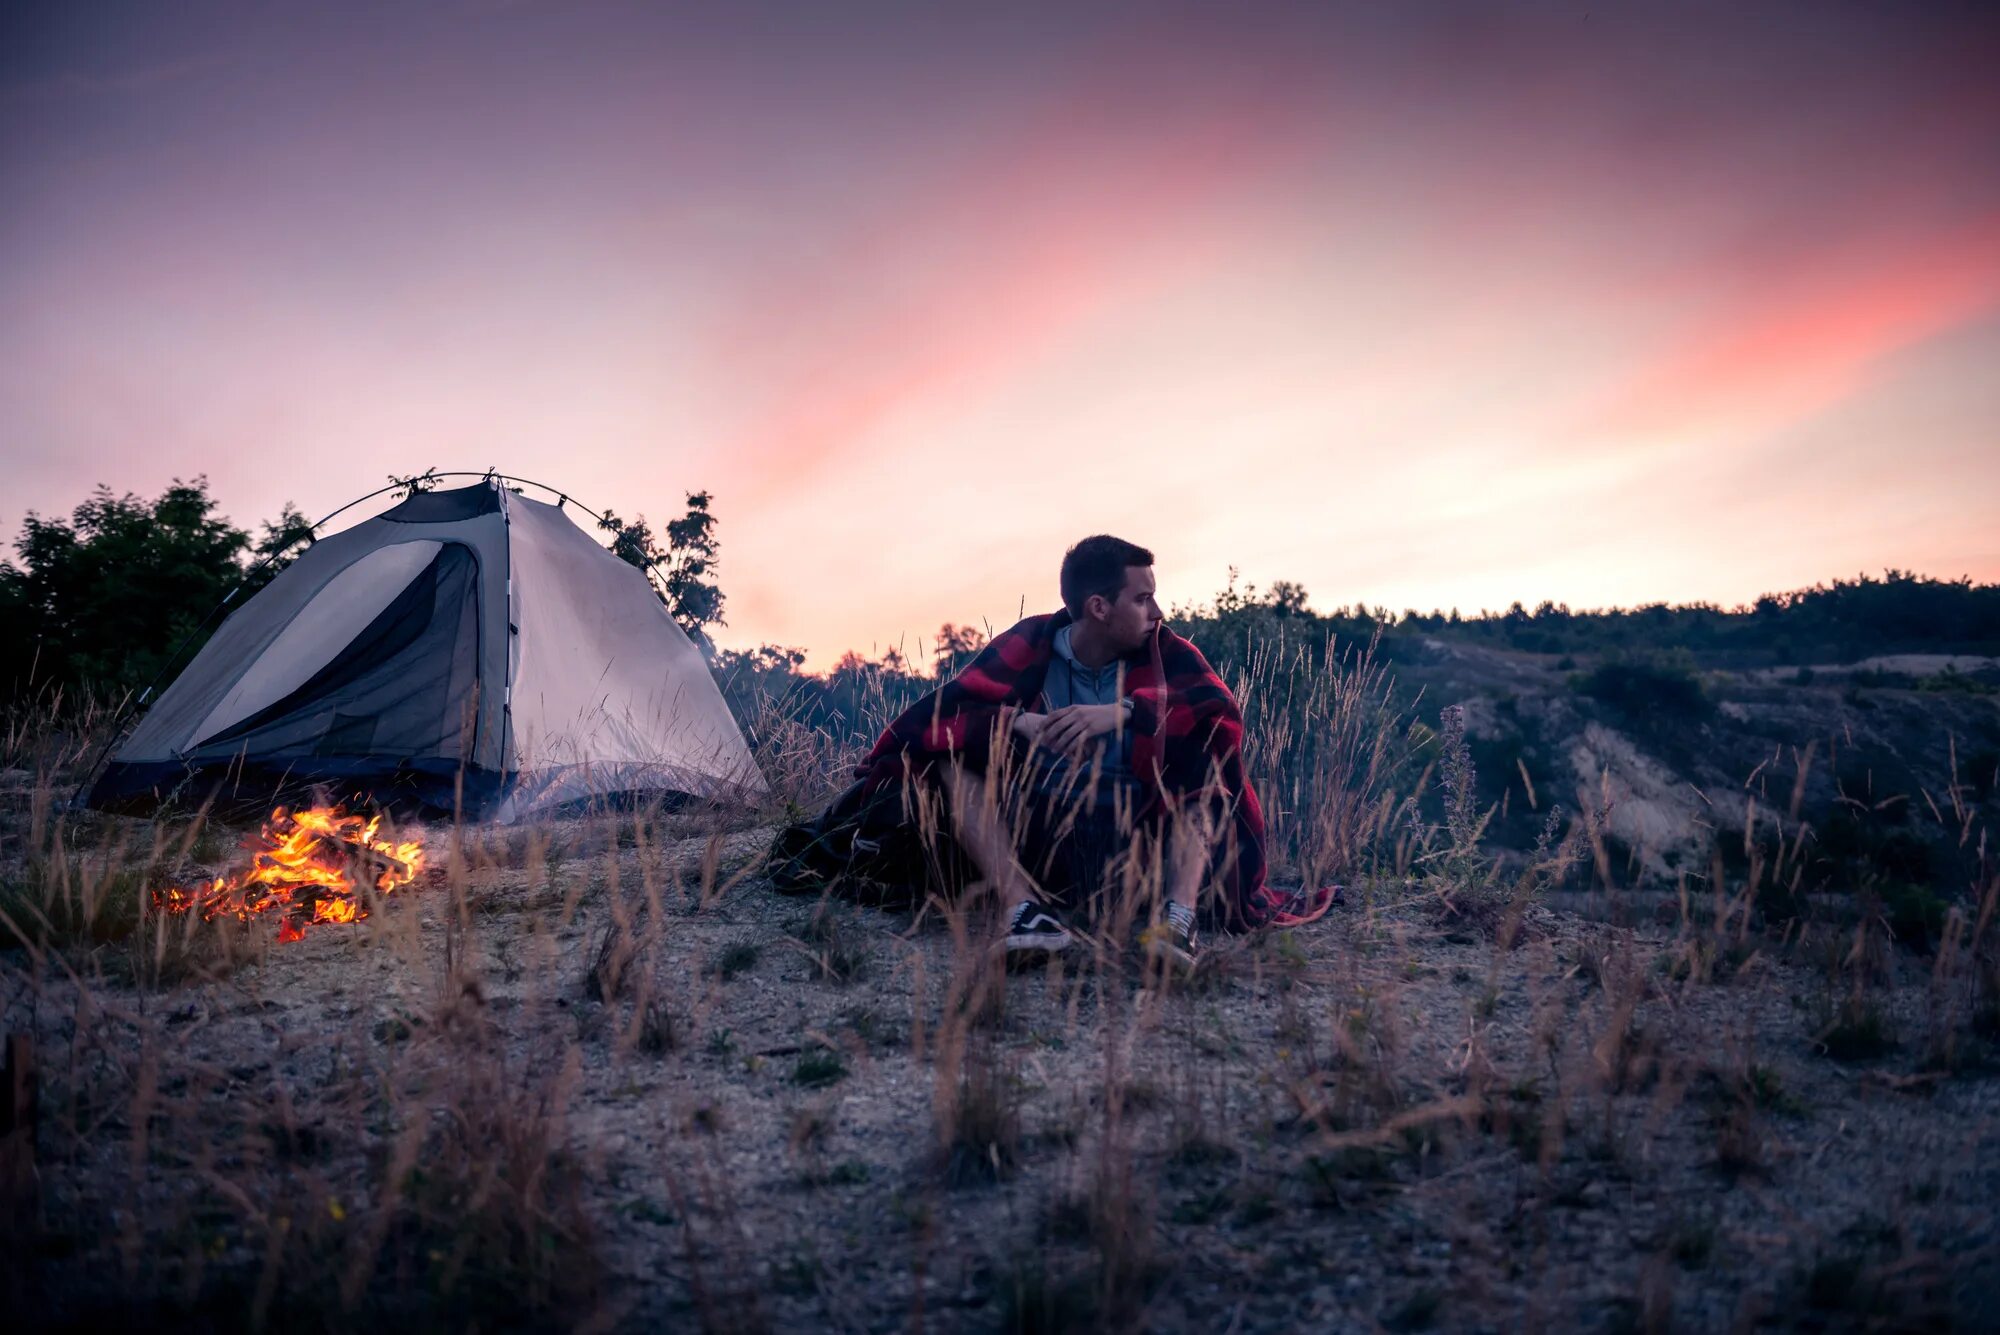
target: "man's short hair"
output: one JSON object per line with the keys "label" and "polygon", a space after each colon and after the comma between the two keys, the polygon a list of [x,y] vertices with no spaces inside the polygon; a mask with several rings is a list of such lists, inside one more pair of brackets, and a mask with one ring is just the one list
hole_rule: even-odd
{"label": "man's short hair", "polygon": [[1081,617],[1089,596],[1100,595],[1112,600],[1123,589],[1128,566],[1151,567],[1155,558],[1149,550],[1111,535],[1100,534],[1085,538],[1070,548],[1063,558],[1060,574],[1060,589],[1064,605],[1073,617]]}

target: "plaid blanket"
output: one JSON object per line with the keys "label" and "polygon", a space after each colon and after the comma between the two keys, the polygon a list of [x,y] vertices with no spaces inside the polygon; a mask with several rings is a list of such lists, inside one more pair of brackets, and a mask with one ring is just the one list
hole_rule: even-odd
{"label": "plaid blanket", "polygon": [[[1264,814],[1242,762],[1243,720],[1235,698],[1195,645],[1162,625],[1145,647],[1127,659],[1123,693],[1134,701],[1131,719],[1133,769],[1149,795],[1141,819],[1161,816],[1189,801],[1219,800],[1229,817],[1219,871],[1226,892],[1225,923],[1235,929],[1294,925],[1319,918],[1333,898],[1333,887],[1288,894],[1266,885]],[[1052,657],[1054,634],[1072,619],[1067,611],[1027,618],[994,638],[961,672],[900,714],[888,727],[855,773],[868,791],[918,775],[950,756],[983,773],[997,748],[1011,746],[1013,715],[1036,704]]]}

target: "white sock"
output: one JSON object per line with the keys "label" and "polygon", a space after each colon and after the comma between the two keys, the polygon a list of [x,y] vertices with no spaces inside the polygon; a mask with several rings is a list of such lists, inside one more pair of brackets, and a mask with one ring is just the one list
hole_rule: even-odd
{"label": "white sock", "polygon": [[1192,907],[1171,901],[1166,908],[1167,919],[1170,924],[1192,935],[1196,924],[1196,916]]}

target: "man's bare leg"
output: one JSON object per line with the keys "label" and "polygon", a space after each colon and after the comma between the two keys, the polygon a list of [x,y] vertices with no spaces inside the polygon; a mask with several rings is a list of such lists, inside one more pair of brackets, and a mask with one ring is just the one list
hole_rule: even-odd
{"label": "man's bare leg", "polygon": [[1004,939],[1011,935],[1021,906],[1039,902],[1037,887],[1016,858],[1014,845],[986,780],[981,776],[957,764],[947,768],[945,776],[955,835],[978,871],[997,907],[995,939]]}
{"label": "man's bare leg", "polygon": [[1165,869],[1167,900],[1162,921],[1149,930],[1148,941],[1156,954],[1167,956],[1191,968],[1196,956],[1195,914],[1214,835],[1214,823],[1205,804],[1197,803],[1171,815]]}
{"label": "man's bare leg", "polygon": [[1196,908],[1205,864],[1207,860],[1207,848],[1198,845],[1188,848],[1185,841],[1173,848],[1168,871],[1168,904],[1183,907],[1191,912]]}
{"label": "man's bare leg", "polygon": [[1215,820],[1205,803],[1195,803],[1183,808],[1171,817],[1167,868],[1167,902],[1192,911],[1196,908],[1205,870],[1210,860],[1215,833]]}

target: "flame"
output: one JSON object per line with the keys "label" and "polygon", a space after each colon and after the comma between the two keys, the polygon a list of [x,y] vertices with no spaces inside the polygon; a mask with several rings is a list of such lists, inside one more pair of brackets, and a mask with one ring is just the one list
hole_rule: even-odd
{"label": "flame", "polygon": [[155,907],[171,915],[198,912],[205,921],[228,916],[244,922],[270,913],[280,914],[279,941],[298,941],[310,925],[351,924],[369,916],[369,903],[353,878],[376,870],[371,882],[377,894],[387,894],[411,882],[423,868],[423,850],[420,841],[376,838],[383,817],[348,814],[337,806],[291,811],[279,806],[265,824],[250,867],[194,889],[172,887],[153,892]]}

